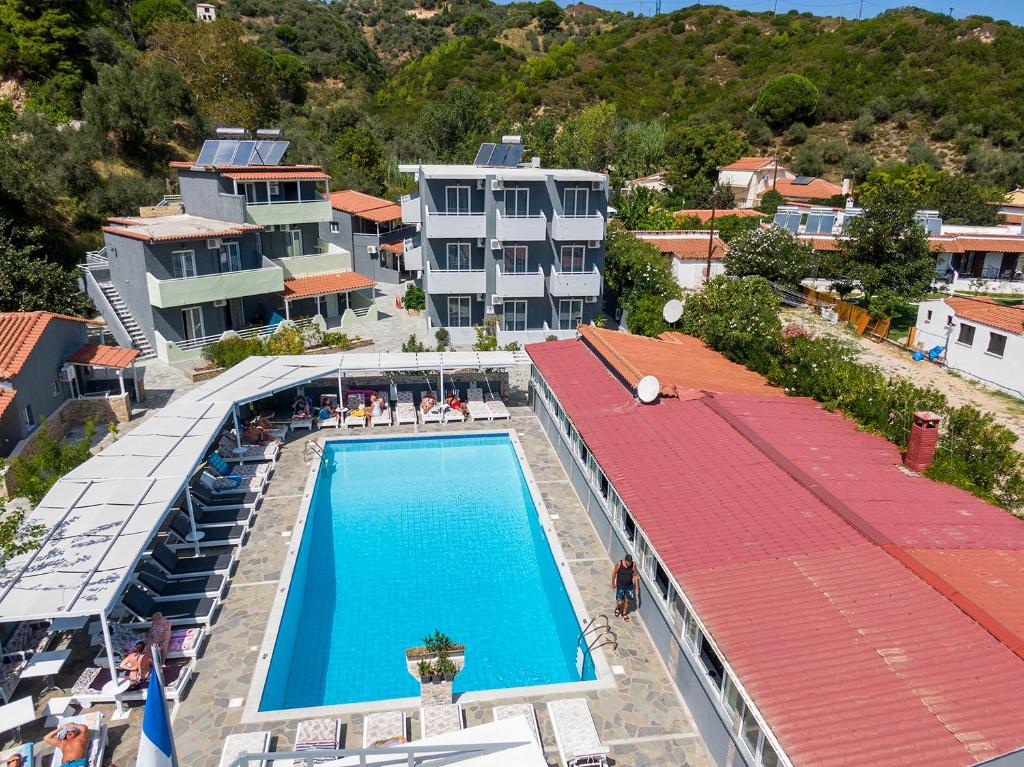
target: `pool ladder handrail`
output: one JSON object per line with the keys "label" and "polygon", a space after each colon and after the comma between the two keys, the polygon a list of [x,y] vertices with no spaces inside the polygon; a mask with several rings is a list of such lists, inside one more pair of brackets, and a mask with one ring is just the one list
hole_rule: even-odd
{"label": "pool ladder handrail", "polygon": [[307,462],[311,461],[313,456],[319,456],[322,460],[323,456],[323,447],[315,440],[310,439],[305,442],[304,449],[304,461]]}
{"label": "pool ladder handrail", "polygon": [[594,650],[611,645],[613,650],[617,649],[618,645],[616,632],[610,627],[610,623],[606,615],[602,614],[594,618],[589,625],[580,631],[576,641],[577,648],[579,648],[580,641],[589,635],[594,634],[593,638],[585,644],[584,657],[588,654],[592,656]]}

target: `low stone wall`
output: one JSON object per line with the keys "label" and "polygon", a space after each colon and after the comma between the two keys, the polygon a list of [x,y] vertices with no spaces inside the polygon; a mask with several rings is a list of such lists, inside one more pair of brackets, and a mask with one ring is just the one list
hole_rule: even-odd
{"label": "low stone wall", "polygon": [[[217,367],[209,368],[199,367],[185,372],[187,377],[194,383],[206,381],[214,378],[224,372],[224,368]],[[337,347],[317,347],[308,349],[303,353],[311,355],[321,355],[337,353],[344,351],[348,351],[372,345],[374,341],[367,339],[360,339],[353,342],[351,347],[345,350],[340,349]]]}

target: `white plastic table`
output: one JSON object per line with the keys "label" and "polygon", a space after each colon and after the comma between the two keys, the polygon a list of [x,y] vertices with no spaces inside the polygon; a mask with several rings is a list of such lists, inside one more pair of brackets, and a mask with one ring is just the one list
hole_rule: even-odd
{"label": "white plastic table", "polygon": [[51,632],[76,631],[85,627],[90,619],[86,616],[77,616],[73,617],[57,618],[51,621],[49,628]]}
{"label": "white plastic table", "polygon": [[71,708],[72,697],[55,697],[48,700],[40,716],[47,717],[46,726],[52,727],[57,725],[61,717],[66,716]]}
{"label": "white plastic table", "polygon": [[18,729],[23,725],[33,721],[37,718],[32,697],[25,697],[0,707],[0,732]]}
{"label": "white plastic table", "polygon": [[30,658],[26,667],[21,675],[22,679],[43,677],[51,679],[51,683],[46,686],[41,694],[51,691],[63,689],[52,685],[52,677],[58,673],[71,655],[71,649],[60,650],[37,653]]}

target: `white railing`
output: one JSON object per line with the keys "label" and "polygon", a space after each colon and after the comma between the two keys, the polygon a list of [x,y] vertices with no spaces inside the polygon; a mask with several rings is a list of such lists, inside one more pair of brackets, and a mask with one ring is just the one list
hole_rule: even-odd
{"label": "white railing", "polygon": [[165,195],[154,207],[158,208],[163,207],[167,207],[179,205],[182,203],[182,196],[180,195]]}
{"label": "white railing", "polygon": [[372,307],[370,304],[365,306],[357,307],[350,307],[354,315],[361,318],[366,317],[369,313]]}
{"label": "white railing", "polygon": [[[185,351],[199,349],[216,342],[220,341],[227,332],[234,333],[243,338],[262,337],[273,335],[279,324],[261,326],[246,328],[234,331],[225,331],[221,333],[182,341],[173,342],[180,350]],[[304,328],[312,323],[312,318],[305,318],[296,320],[287,320],[293,323],[300,329]]]}
{"label": "white railing", "polygon": [[481,294],[486,292],[486,271],[481,269],[467,270],[441,270],[429,268],[429,264],[426,273],[426,286],[429,292],[451,294]]}
{"label": "white railing", "polygon": [[407,224],[416,224],[421,223],[422,214],[421,213],[420,196],[417,194],[403,195],[400,200],[403,222]]}
{"label": "white railing", "polygon": [[83,274],[86,285],[86,293],[93,301],[102,316],[107,322],[107,327],[119,345],[130,348],[134,346],[132,337],[125,327],[118,313],[111,304],[89,268],[83,268]]}
{"label": "white railing", "polygon": [[542,297],[545,292],[545,279],[543,271],[539,268],[531,272],[505,272],[499,265],[496,270],[495,294],[501,297],[519,298]]}
{"label": "white railing", "polygon": [[437,238],[482,238],[486,236],[486,214],[482,211],[449,212],[427,211],[427,236]]}
{"label": "white railing", "polygon": [[[335,762],[344,758],[346,763],[365,766],[370,764],[395,767],[426,767],[474,761],[527,745],[529,741],[474,744],[430,745],[413,743],[379,748],[364,748],[330,749],[293,752],[241,753],[227,767],[252,767],[256,765],[293,763],[313,767],[316,763],[324,761]],[[512,764],[506,758],[491,763]]]}
{"label": "white railing", "polygon": [[548,291],[552,296],[563,297],[591,297],[600,295],[601,291],[602,275],[595,265],[590,271],[576,272],[561,272],[553,265],[550,272]]}
{"label": "white railing", "polygon": [[567,241],[599,241],[604,239],[605,221],[603,216],[599,213],[583,215],[564,215],[556,212],[552,220],[551,237],[556,240]]}
{"label": "white railing", "polygon": [[509,216],[498,211],[495,218],[495,235],[498,240],[515,242],[524,241],[540,241],[547,238],[547,218],[543,212],[538,214]]}
{"label": "white railing", "polygon": [[104,270],[109,268],[109,258],[106,246],[99,250],[86,253],[86,258],[85,262],[82,266],[83,269],[90,270]]}

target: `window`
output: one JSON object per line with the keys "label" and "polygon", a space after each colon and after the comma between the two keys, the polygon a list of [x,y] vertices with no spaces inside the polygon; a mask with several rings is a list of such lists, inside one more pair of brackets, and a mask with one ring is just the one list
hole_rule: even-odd
{"label": "window", "polygon": [[23,414],[24,420],[26,426],[31,427],[35,425],[35,418],[33,409],[31,403],[25,406]]}
{"label": "window", "polygon": [[568,273],[582,273],[584,270],[585,246],[581,245],[563,245],[560,250],[560,271]]}
{"label": "window", "polygon": [[268,192],[270,196],[280,196],[280,184],[277,182],[269,182],[268,187]]}
{"label": "window", "polygon": [[559,328],[565,330],[572,330],[578,327],[582,322],[582,317],[583,303],[582,299],[561,299],[559,302],[559,312],[558,316],[559,324]]}
{"label": "window", "polygon": [[692,650],[696,651],[700,639],[699,626],[692,613],[687,616],[687,620],[684,632],[684,641]]}
{"label": "window", "polygon": [[653,567],[654,571],[654,581],[657,588],[663,599],[668,600],[670,585],[668,575],[658,560],[652,556]]}
{"label": "window", "polygon": [[453,271],[468,271],[471,267],[471,247],[469,243],[448,243],[446,251],[447,255],[446,268]]}
{"label": "window", "polygon": [[445,212],[448,214],[470,214],[470,186],[446,186],[445,191],[446,207]]}
{"label": "window", "polygon": [[724,665],[714,650],[704,637],[701,637],[700,648],[698,657],[705,671],[716,689],[720,690],[721,688],[724,676]]}
{"label": "window", "polygon": [[987,351],[990,354],[1000,357],[1004,355],[1006,344],[1007,336],[995,333],[990,333]]}
{"label": "window", "polygon": [[246,201],[249,204],[255,203],[259,200],[257,198],[256,185],[254,184],[244,184],[243,188]]}
{"label": "window", "polygon": [[242,268],[239,243],[235,241],[229,241],[224,243],[225,262],[227,271],[232,272],[241,270]]}
{"label": "window", "polygon": [[933,314],[933,310],[927,310],[925,321],[926,322],[930,322],[932,318]]}
{"label": "window", "polygon": [[525,331],[527,328],[526,320],[527,314],[527,302],[522,300],[504,302],[504,329],[508,331]]}
{"label": "window", "polygon": [[742,720],[746,707],[739,690],[731,678],[727,675],[725,679],[725,685],[723,695],[723,701],[732,718],[734,723],[738,723]]}
{"label": "window", "polygon": [[623,520],[623,530],[627,539],[631,544],[636,540],[636,526],[633,519],[629,513],[625,513]]}
{"label": "window", "polygon": [[[679,623],[681,632],[684,629],[686,619],[688,615],[688,611],[683,601],[678,593],[674,593],[671,605],[671,610],[674,615],[678,615],[681,619]],[[673,625],[675,622],[673,618]]]}
{"label": "window", "polygon": [[961,323],[957,342],[968,346],[974,345],[973,344],[976,328],[973,326]]}
{"label": "window", "polygon": [[599,491],[602,497],[607,500],[609,496],[609,484],[606,475],[598,468],[597,475],[597,480]]}
{"label": "window", "polygon": [[954,323],[954,319],[952,315],[948,315],[947,318],[946,325],[951,327]]}
{"label": "window", "polygon": [[506,273],[527,273],[527,247],[522,245],[516,246],[505,246],[504,251],[505,269]]}
{"label": "window", "polygon": [[773,746],[766,739],[763,743],[761,757],[761,764],[765,767],[779,767],[780,763],[778,756]]}
{"label": "window", "polygon": [[336,234],[340,232],[340,223],[336,221],[330,221],[330,232]]}
{"label": "window", "polygon": [[191,340],[204,337],[205,336],[202,312],[201,307],[197,306],[184,308],[182,311],[183,319],[183,335],[186,340]]}
{"label": "window", "polygon": [[173,273],[175,278],[196,277],[196,265],[194,251],[189,250],[183,251],[171,251]]}
{"label": "window", "polygon": [[504,215],[507,217],[525,217],[529,215],[529,192],[528,188],[523,188],[506,188],[504,192],[504,200],[505,206]]}
{"label": "window", "polygon": [[587,215],[589,190],[585,188],[568,188],[564,190],[563,199],[563,215],[567,217],[575,217]]}
{"label": "window", "polygon": [[284,229],[285,239],[285,246],[288,257],[297,257],[303,255],[302,234],[300,229],[295,228],[293,229]]}
{"label": "window", "polygon": [[651,564],[653,559],[653,555],[649,545],[645,538],[642,534],[637,536],[635,544],[640,571],[650,575],[652,568]]}
{"label": "window", "polygon": [[761,734],[760,728],[752,712],[749,708],[745,708],[741,723],[741,729],[740,734],[750,750],[752,754],[756,755],[758,744]]}
{"label": "window", "polygon": [[448,301],[448,322],[449,326],[458,327],[467,327],[471,326],[471,300],[470,296],[449,296]]}

